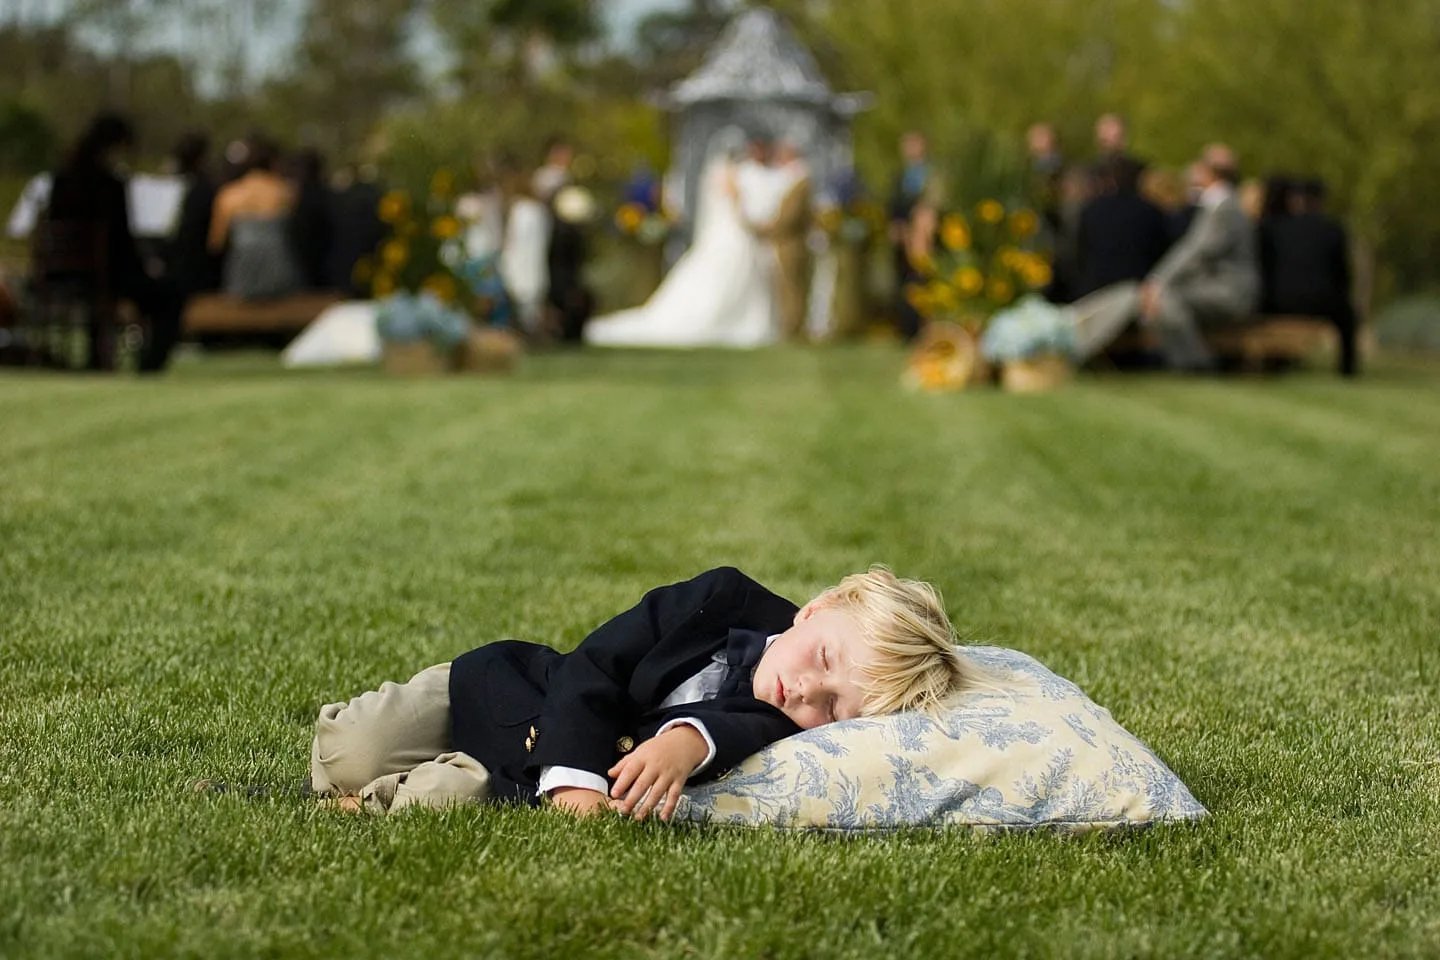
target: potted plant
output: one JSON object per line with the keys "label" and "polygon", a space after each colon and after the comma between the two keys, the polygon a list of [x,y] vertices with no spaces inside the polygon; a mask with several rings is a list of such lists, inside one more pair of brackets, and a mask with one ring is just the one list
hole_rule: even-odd
{"label": "potted plant", "polygon": [[1074,318],[1071,310],[1050,303],[1039,296],[1032,293],[1014,306],[995,315],[982,336],[980,347],[983,358],[1001,368],[1001,384],[1005,389],[1015,392],[1035,392],[1052,389],[1064,383],[1071,376],[1076,342]]}
{"label": "potted plant", "polygon": [[433,175],[428,194],[418,207],[406,191],[393,189],[382,198],[378,214],[390,228],[390,235],[372,256],[357,266],[357,279],[367,280],[378,303],[377,325],[382,344],[382,365],[387,372],[399,374],[429,374],[456,368],[459,347],[469,339],[476,302],[470,286],[462,282],[455,268],[464,261],[460,221],[450,212],[453,177],[443,168]]}
{"label": "potted plant", "polygon": [[1052,276],[1048,260],[1033,248],[1039,224],[1037,214],[1026,208],[1009,209],[997,199],[985,199],[976,205],[970,217],[955,209],[940,216],[934,228],[934,241],[929,249],[911,253],[922,279],[907,286],[905,296],[928,323],[911,358],[906,382],[921,389],[957,389],[989,379],[989,370],[977,344],[994,314],[1010,306],[1017,298],[1048,285]]}

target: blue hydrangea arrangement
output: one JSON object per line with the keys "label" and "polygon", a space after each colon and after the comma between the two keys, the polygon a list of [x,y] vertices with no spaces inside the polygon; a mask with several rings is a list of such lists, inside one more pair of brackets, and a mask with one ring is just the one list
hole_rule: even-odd
{"label": "blue hydrangea arrangement", "polygon": [[418,293],[398,292],[380,301],[377,316],[377,327],[381,339],[387,342],[406,343],[428,340],[438,349],[444,351],[453,350],[467,337],[471,323],[465,312],[455,305],[447,305],[429,291]]}
{"label": "blue hydrangea arrangement", "polygon": [[990,363],[1003,363],[1028,360],[1047,355],[1073,357],[1076,349],[1075,323],[1071,311],[1050,303],[1040,296],[1033,294],[1023,298],[1016,305],[994,314],[981,339],[981,353]]}

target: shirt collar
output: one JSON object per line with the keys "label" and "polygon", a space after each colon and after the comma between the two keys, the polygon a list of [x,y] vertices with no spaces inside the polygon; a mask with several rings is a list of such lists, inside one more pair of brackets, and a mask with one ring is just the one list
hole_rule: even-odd
{"label": "shirt collar", "polygon": [[1232,188],[1223,181],[1217,181],[1206,187],[1199,197],[1199,205],[1208,209],[1212,209],[1218,206],[1232,194]]}

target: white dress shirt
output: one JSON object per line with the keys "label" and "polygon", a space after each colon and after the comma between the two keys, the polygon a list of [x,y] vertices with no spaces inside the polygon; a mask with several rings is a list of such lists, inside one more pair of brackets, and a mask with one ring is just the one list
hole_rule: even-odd
{"label": "white dress shirt", "polygon": [[[712,662],[670,692],[659,704],[660,709],[715,699],[726,674],[728,666],[723,648],[712,655]],[[564,766],[544,766],[538,780],[538,792],[542,795],[557,788],[576,787],[588,789],[608,795],[610,786],[607,779],[592,772]],[[691,725],[701,735],[707,746],[707,755],[689,775],[694,776],[708,767],[716,755],[716,746],[704,723],[697,718],[679,717],[666,722],[656,732],[656,736],[679,724]],[[766,638],[766,650],[779,637],[777,633]]]}

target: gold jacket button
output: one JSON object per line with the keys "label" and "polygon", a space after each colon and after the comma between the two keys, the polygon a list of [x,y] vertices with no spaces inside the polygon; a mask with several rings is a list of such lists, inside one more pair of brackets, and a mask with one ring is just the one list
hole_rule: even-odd
{"label": "gold jacket button", "polygon": [[634,749],[635,743],[632,737],[627,735],[621,737],[617,740],[615,745],[618,752],[624,754],[629,752]]}
{"label": "gold jacket button", "polygon": [[534,741],[531,737],[527,737],[524,742],[524,745],[527,752],[533,752]]}

